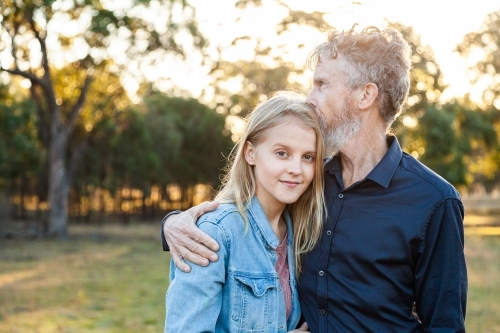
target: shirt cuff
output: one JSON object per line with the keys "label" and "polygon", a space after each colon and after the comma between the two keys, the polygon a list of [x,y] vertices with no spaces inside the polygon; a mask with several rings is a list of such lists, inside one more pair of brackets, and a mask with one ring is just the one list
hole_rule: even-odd
{"label": "shirt cuff", "polygon": [[175,215],[181,213],[181,212],[179,209],[168,214],[162,219],[161,224],[161,236],[163,251],[170,251],[169,247],[165,238],[164,232],[163,230],[164,224],[168,217],[172,216],[170,215]]}

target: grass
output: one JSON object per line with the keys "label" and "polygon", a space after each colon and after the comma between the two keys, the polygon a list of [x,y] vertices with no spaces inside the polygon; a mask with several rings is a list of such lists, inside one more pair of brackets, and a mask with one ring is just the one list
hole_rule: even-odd
{"label": "grass", "polygon": [[500,237],[496,236],[483,236],[466,232],[466,256],[468,271],[469,286],[466,322],[467,330],[469,332],[500,333]]}
{"label": "grass", "polygon": [[[164,316],[164,296],[167,288],[169,255],[161,251],[157,224],[133,224],[128,226],[110,226],[98,227],[70,226],[71,238],[65,241],[43,240],[0,240],[0,332],[44,333],[71,332],[162,332]],[[469,274],[468,308],[466,321],[468,332],[500,332],[500,243],[500,237],[480,235],[476,228],[467,228],[466,239],[466,252]]]}
{"label": "grass", "polygon": [[90,228],[72,227],[69,232],[75,236],[65,241],[38,240],[34,241],[9,240],[0,242],[0,332],[162,332],[164,318],[164,296],[167,288],[169,256],[161,251],[161,246],[158,240],[158,228],[155,223],[154,227],[150,225],[121,227]]}

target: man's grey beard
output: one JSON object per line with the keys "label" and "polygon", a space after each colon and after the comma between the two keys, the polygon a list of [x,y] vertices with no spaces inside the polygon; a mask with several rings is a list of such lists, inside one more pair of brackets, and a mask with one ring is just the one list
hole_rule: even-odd
{"label": "man's grey beard", "polygon": [[328,125],[326,119],[321,119],[320,124],[324,135],[325,143],[326,156],[329,157],[335,156],[349,139],[360,131],[362,126],[361,118],[348,102],[343,105],[342,113],[330,121],[332,123]]}

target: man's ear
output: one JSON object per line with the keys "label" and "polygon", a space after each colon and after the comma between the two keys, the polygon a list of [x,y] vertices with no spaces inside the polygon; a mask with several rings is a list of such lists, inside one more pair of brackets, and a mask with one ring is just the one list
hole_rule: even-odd
{"label": "man's ear", "polygon": [[360,97],[358,101],[358,108],[362,110],[370,108],[376,101],[379,93],[377,84],[372,83],[367,83],[360,92]]}
{"label": "man's ear", "polygon": [[253,165],[255,164],[255,149],[251,142],[247,141],[246,141],[244,145],[244,150],[245,160],[246,160],[248,164]]}

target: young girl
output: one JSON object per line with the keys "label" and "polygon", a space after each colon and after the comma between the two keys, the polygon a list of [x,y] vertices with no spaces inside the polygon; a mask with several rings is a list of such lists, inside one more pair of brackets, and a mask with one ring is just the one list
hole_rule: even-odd
{"label": "young girl", "polygon": [[[300,318],[300,310],[296,285],[296,276],[301,270],[301,254],[311,250],[319,237],[324,209],[322,160],[323,156],[323,140],[316,116],[301,94],[290,92],[280,92],[258,106],[249,116],[246,131],[232,153],[232,165],[225,178],[222,188],[215,199],[222,203],[217,210],[203,215],[196,224],[219,243],[218,260],[207,267],[193,265],[190,273],[181,272],[171,261],[170,276],[171,281],[166,298],[166,315],[165,332],[288,332],[294,330]],[[307,325],[303,325],[297,332],[307,331]]]}

